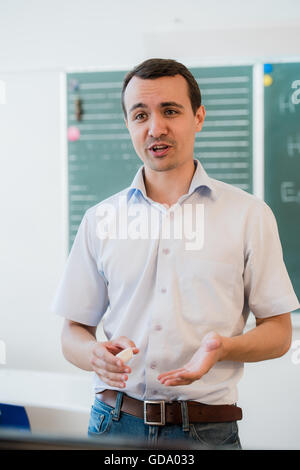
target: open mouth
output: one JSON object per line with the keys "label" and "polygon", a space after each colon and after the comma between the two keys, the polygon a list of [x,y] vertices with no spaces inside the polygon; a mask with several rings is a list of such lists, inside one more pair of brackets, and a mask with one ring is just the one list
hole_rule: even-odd
{"label": "open mouth", "polygon": [[160,157],[166,155],[171,147],[169,145],[163,144],[156,144],[149,148],[149,150],[153,156]]}

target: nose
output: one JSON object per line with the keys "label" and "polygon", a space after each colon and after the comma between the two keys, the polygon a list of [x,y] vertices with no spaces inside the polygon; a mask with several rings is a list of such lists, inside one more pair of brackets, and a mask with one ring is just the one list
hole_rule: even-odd
{"label": "nose", "polygon": [[167,124],[164,118],[159,114],[153,114],[149,120],[148,122],[149,124],[148,135],[152,137],[157,138],[161,136],[162,135],[166,135],[168,132],[167,128]]}

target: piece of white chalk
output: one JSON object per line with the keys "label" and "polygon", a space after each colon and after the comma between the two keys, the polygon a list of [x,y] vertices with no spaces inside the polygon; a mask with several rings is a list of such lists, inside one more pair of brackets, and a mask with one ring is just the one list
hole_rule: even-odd
{"label": "piece of white chalk", "polygon": [[116,357],[120,358],[124,363],[126,363],[130,361],[130,360],[133,356],[132,348],[130,347],[125,349],[116,355]]}

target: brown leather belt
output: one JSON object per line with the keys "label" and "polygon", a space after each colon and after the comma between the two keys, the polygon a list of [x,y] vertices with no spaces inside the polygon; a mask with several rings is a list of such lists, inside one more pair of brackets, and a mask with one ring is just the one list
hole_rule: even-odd
{"label": "brown leather belt", "polygon": [[[160,401],[142,401],[135,399],[123,394],[123,399],[121,409],[122,411],[137,417],[144,419],[145,424],[159,425],[172,424],[182,424],[181,401],[172,402]],[[210,405],[192,401],[186,401],[187,405],[189,418],[189,422],[228,422],[242,419],[242,409],[234,405]],[[118,392],[114,390],[105,390],[95,395],[99,400],[113,407],[115,407]]]}

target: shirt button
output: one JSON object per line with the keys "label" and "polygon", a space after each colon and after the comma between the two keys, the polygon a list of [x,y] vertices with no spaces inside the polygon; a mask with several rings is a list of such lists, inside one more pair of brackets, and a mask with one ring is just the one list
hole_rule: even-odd
{"label": "shirt button", "polygon": [[161,291],[162,293],[166,293],[167,289],[166,291],[166,288],[162,288]]}
{"label": "shirt button", "polygon": [[171,251],[167,248],[163,249],[163,251],[164,254],[169,254],[170,252]]}
{"label": "shirt button", "polygon": [[152,369],[155,369],[157,366],[157,364],[154,360],[150,365],[151,370]]}
{"label": "shirt button", "polygon": [[158,324],[158,325],[155,326],[155,330],[158,331],[162,330],[162,326]]}

